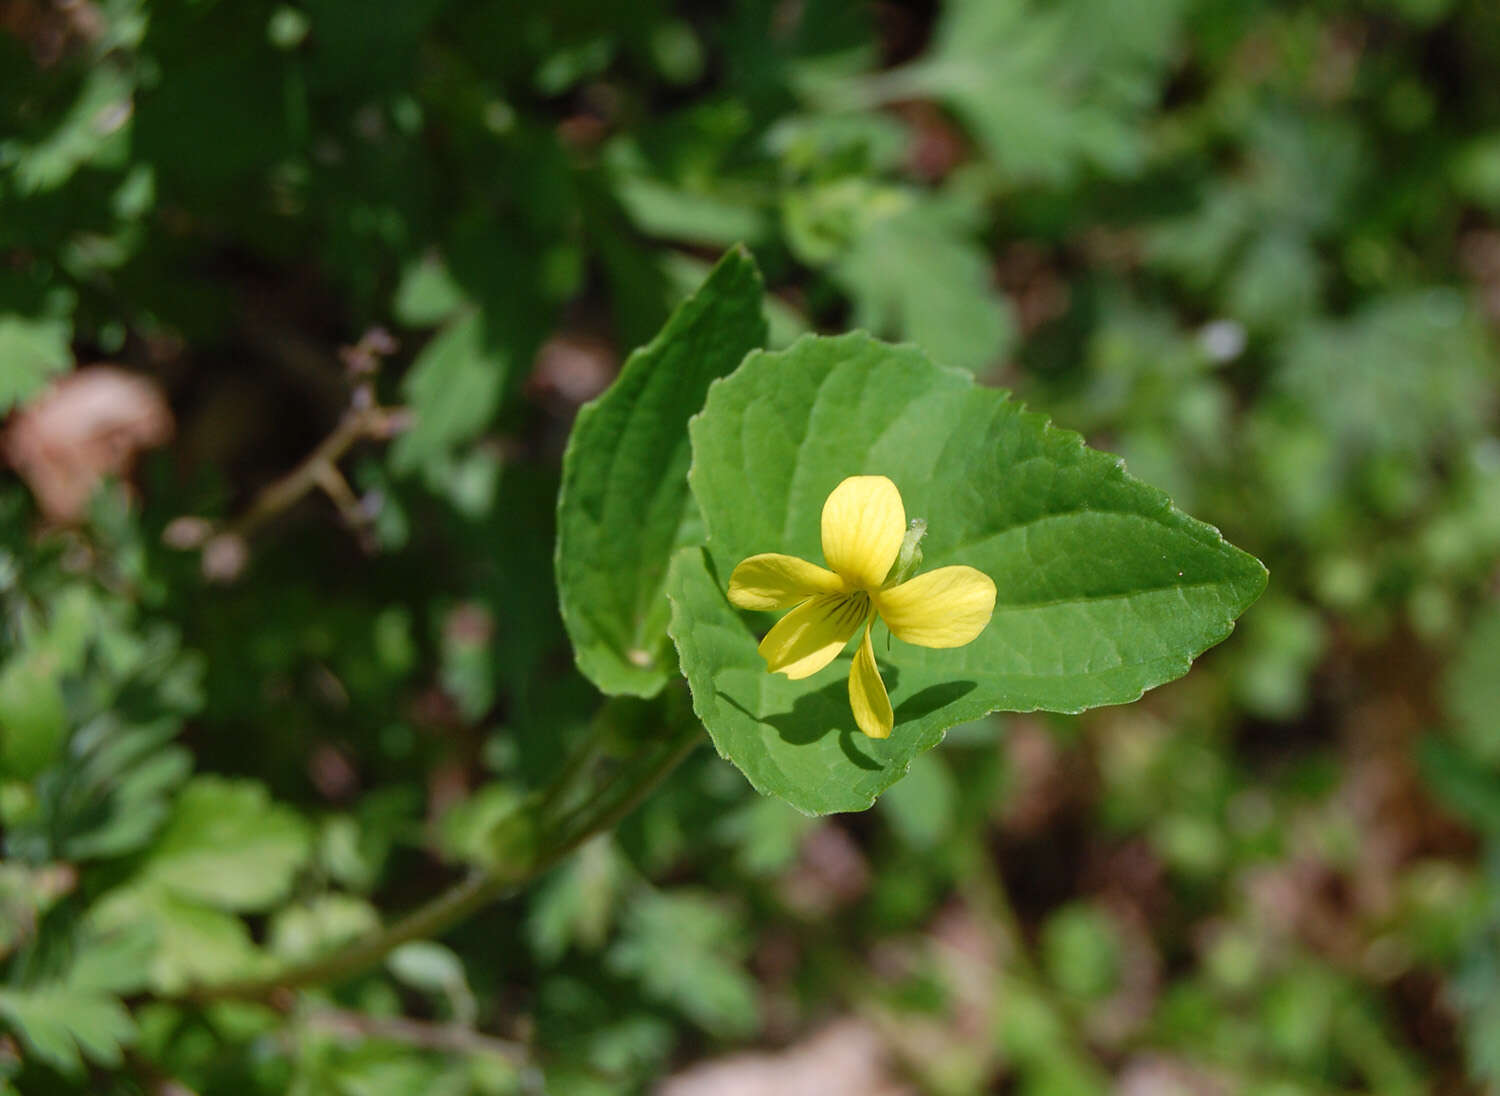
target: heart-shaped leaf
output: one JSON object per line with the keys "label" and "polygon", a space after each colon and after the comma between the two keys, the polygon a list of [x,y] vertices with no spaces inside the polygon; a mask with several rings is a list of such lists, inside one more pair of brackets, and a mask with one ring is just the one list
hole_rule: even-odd
{"label": "heart-shaped leaf", "polygon": [[[673,604],[671,630],[700,715],[720,752],[740,767],[756,787],[812,814],[864,809],[951,726],[997,710],[1070,712],[1127,701],[1186,672],[1194,656],[1228,636],[1234,620],[1263,591],[1267,575],[1259,561],[1226,543],[1215,529],[1177,511],[1163,493],[1128,476],[1118,458],[1098,451],[961,372],[936,366],[918,350],[857,335],[804,338],[782,353],[753,353],[733,375],[712,385],[703,412],[691,422],[693,461],[689,479],[706,526],[707,548],[685,547],[674,559],[667,587]],[[927,520],[923,570],[961,562],[989,574],[999,590],[993,619],[976,640],[960,649],[932,650],[891,640],[876,626],[876,655],[894,707],[895,731],[881,742],[857,732],[846,695],[850,655],[804,681],[768,673],[755,645],[775,618],[736,612],[724,595],[734,565],[754,553],[784,552],[820,563],[820,508],[838,482],[855,474],[885,474],[901,489],[907,515]]]}

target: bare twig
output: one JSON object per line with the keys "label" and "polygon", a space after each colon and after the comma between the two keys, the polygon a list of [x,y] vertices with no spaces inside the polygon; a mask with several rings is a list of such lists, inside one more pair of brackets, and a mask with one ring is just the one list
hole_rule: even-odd
{"label": "bare twig", "polygon": [[488,1035],[460,1024],[426,1022],[403,1017],[381,1017],[350,1010],[331,1008],[316,1008],[300,1014],[298,1020],[309,1027],[351,1041],[377,1039],[400,1043],[424,1050],[456,1053],[494,1055],[518,1065],[525,1065],[530,1057],[525,1044]]}
{"label": "bare twig", "polygon": [[314,489],[325,492],[366,549],[374,548],[369,535],[369,517],[339,467],[339,462],[361,440],[386,440],[404,428],[409,417],[407,409],[381,407],[376,399],[373,383],[381,358],[397,349],[394,339],[382,329],[374,328],[355,345],[341,350],[341,357],[354,383],[351,399],[335,429],[293,469],[261,490],[244,512],[222,524],[186,515],[170,523],[162,537],[167,544],[178,549],[201,549],[205,576],[225,582],[237,578],[248,558],[248,538],[275,517],[289,509]]}
{"label": "bare twig", "polygon": [[336,429],[295,468],[260,492],[247,510],[223,527],[218,534],[247,538],[272,518],[288,509],[315,488],[325,488],[336,476],[345,491],[349,489],[337,467],[339,461],[359,441],[369,439],[383,440],[395,433],[404,415],[401,411],[379,407],[350,408]]}

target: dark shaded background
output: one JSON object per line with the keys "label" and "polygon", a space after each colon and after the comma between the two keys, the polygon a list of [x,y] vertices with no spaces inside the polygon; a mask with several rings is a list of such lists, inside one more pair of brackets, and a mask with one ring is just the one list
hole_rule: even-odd
{"label": "dark shaded background", "polygon": [[[257,3],[0,0],[0,413],[10,412],[0,516],[0,1092],[578,1093],[730,1091],[704,1061],[751,1048],[768,1057],[720,1066],[787,1096],[804,1075],[817,1093],[1477,1093],[1500,1081],[1500,606],[1500,466],[1495,328],[1500,318],[1500,12],[1489,0],[1137,0],[685,4]],[[491,823],[552,770],[599,700],[573,669],[550,586],[557,465],[571,418],[729,244],[744,240],[767,275],[774,340],[863,326],[1015,390],[1267,562],[1273,583],[1230,640],[1142,703],[1080,717],[1012,716],[957,730],[868,814],[813,821],[753,794],[736,771],[703,750],[612,837],[599,839],[529,892],[306,1007],[185,1009],[152,1001],[152,993],[334,945],[453,880]],[[309,480],[307,456],[332,436],[338,477]]]}

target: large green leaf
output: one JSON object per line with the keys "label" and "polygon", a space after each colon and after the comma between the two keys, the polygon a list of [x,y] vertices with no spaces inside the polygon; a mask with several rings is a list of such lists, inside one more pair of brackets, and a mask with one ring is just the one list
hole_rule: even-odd
{"label": "large green leaf", "polygon": [[[699,713],[721,753],[736,763],[758,789],[812,813],[864,809],[951,726],[995,710],[1077,710],[1128,701],[1186,672],[1193,657],[1230,634],[1233,621],[1263,590],[1267,573],[1258,561],[1224,542],[1216,530],[1177,511],[1163,493],[1129,477],[1118,458],[1096,451],[961,372],[937,367],[915,348],[890,346],[857,334],[835,338],[806,337],[785,352],[752,354],[734,375],[712,386],[703,413],[693,421],[690,483],[706,524],[707,546],[679,551],[667,586],[673,603],[671,630]],[[737,614],[724,595],[729,572],[745,556],[774,550],[820,561],[820,512],[832,487],[853,474],[884,474],[900,487],[908,515],[928,520],[924,569],[957,563],[975,566],[995,579],[999,598],[989,627],[966,648],[931,650],[887,641],[883,627],[877,629],[877,654],[895,712],[895,732],[882,742],[857,733],[847,699],[848,656],[803,682],[767,673],[755,645],[773,618]]]}
{"label": "large green leaf", "polygon": [[687,422],[702,406],[709,382],[732,371],[748,352],[765,344],[761,278],[748,252],[736,248],[725,255],[698,292],[678,307],[656,339],[632,355],[609,390],[580,411],[565,456],[559,501],[556,567],[562,615],[581,670],[605,693],[653,696],[675,671],[666,634],[668,607],[663,590],[672,551],[701,539],[686,479],[689,457]]}

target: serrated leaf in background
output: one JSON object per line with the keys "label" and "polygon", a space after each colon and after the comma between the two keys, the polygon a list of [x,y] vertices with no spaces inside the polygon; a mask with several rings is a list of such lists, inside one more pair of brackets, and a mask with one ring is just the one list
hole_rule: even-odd
{"label": "serrated leaf in background", "polygon": [[110,1068],[122,1064],[122,1048],[136,1041],[136,1025],[118,997],[140,989],[147,983],[150,937],[138,924],[112,932],[87,931],[78,939],[75,959],[61,978],[29,986],[19,985],[0,988],[0,1019],[17,1031],[24,1043],[39,1057],[68,1076],[81,1076],[85,1061]]}
{"label": "serrated leaf in background", "polygon": [[1457,290],[1434,289],[1373,299],[1348,320],[1324,320],[1301,329],[1286,348],[1275,381],[1276,389],[1312,418],[1348,463],[1386,452],[1409,458],[1448,447],[1479,432],[1500,399],[1494,384],[1496,361],[1475,311]]}
{"label": "serrated leaf in background", "polygon": [[309,826],[294,810],[274,803],[263,785],[249,780],[233,781],[207,775],[196,777],[182,790],[167,825],[146,854],[140,877],[186,900],[229,911],[254,911],[267,909],[285,895],[312,850]]}
{"label": "serrated leaf in background", "polygon": [[111,995],[75,988],[64,984],[43,986],[30,990],[0,989],[0,1013],[19,1034],[26,1045],[39,1057],[67,1075],[82,1075],[84,1059],[105,1067],[117,1067],[123,1062],[122,1047],[133,1042],[136,1033],[135,1024],[119,1000]]}
{"label": "serrated leaf in background", "polygon": [[166,889],[147,880],[141,885],[126,884],[107,893],[90,909],[90,918],[105,930],[141,929],[150,932],[152,947],[148,970],[150,988],[159,993],[175,993],[189,986],[221,982],[262,972],[272,964],[269,958],[257,948],[244,921],[236,915],[178,898]]}
{"label": "serrated leaf in background", "polygon": [[1145,121],[1166,76],[1184,5],[1180,0],[1148,0],[1124,8],[1105,0],[1070,0],[1052,5],[1018,0],[956,0],[945,7],[931,50],[904,67],[866,78],[854,87],[854,96],[868,102],[928,97],[948,104],[971,129],[992,161],[1010,179],[1067,184],[1088,168],[1122,176],[1140,169],[1147,152]]}
{"label": "serrated leaf in background", "polygon": [[745,1037],[759,1027],[755,983],[737,961],[743,950],[741,925],[716,900],[706,894],[683,890],[668,892],[644,892],[634,897],[624,909],[620,937],[609,949],[604,962],[613,972],[636,979],[648,997],[677,1009],[702,1028],[721,1037]]}
{"label": "serrated leaf in background", "polygon": [[873,218],[831,269],[831,277],[843,287],[854,303],[852,325],[881,335],[915,342],[940,363],[975,370],[1000,363],[1011,349],[1017,335],[1012,306],[993,284],[991,265],[984,252],[951,216],[931,201],[916,201],[898,212]]}
{"label": "serrated leaf in background", "polygon": [[596,950],[604,943],[614,918],[617,905],[629,877],[627,866],[616,849],[612,835],[601,835],[582,846],[576,854],[550,872],[539,884],[529,902],[526,931],[533,952],[542,963],[555,964],[572,946],[589,953]]}
{"label": "serrated leaf in background", "polygon": [[1146,234],[1146,254],[1150,264],[1176,275],[1196,291],[1215,291],[1225,314],[1259,331],[1289,331],[1320,310],[1328,271],[1315,244],[1336,229],[1347,214],[1349,196],[1367,169],[1368,159],[1359,131],[1337,118],[1292,113],[1281,107],[1267,104],[1243,122],[1242,168],[1235,176],[1203,191],[1194,210],[1156,222]]}
{"label": "serrated leaf in background", "polygon": [[170,812],[170,794],[192,771],[192,757],[186,750],[169,744],[178,732],[178,720],[168,718],[148,727],[113,728],[106,716],[99,723],[81,730],[77,747],[80,761],[67,789],[72,799],[69,831],[64,834],[60,851],[71,861],[120,856],[140,848],[155,834]]}

